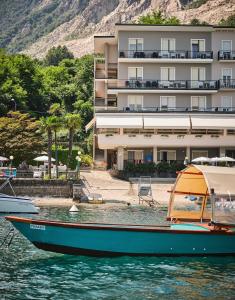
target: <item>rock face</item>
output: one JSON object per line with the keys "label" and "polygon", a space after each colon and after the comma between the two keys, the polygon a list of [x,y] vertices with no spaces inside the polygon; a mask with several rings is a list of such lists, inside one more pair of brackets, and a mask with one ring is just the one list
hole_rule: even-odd
{"label": "rock face", "polygon": [[[192,9],[185,8],[186,4],[193,2],[193,0],[87,0],[39,0],[35,1],[27,0],[11,0],[11,6],[7,5],[7,1],[0,2],[0,29],[2,22],[4,26],[0,30],[0,47],[7,47],[11,52],[23,50],[23,52],[35,57],[42,58],[51,47],[61,45],[66,45],[73,52],[75,56],[80,56],[93,51],[93,34],[109,34],[114,32],[114,24],[118,22],[129,22],[135,20],[141,15],[145,14],[154,10],[160,10],[168,16],[176,16],[184,23],[189,23],[191,19],[196,18],[209,23],[214,24],[218,23],[222,18],[226,18],[235,13],[235,0],[208,0],[198,8]],[[11,22],[16,21],[13,29],[10,22]],[[7,9],[11,10],[10,14]],[[7,28],[7,21],[9,24]]]}

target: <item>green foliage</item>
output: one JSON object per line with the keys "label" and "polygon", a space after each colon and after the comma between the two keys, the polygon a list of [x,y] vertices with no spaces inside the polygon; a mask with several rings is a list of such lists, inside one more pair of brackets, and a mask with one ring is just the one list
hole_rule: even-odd
{"label": "green foliage", "polygon": [[136,176],[137,175],[149,175],[153,174],[156,170],[156,164],[154,163],[146,163],[138,164],[128,163],[125,168],[124,171],[125,172],[130,173]]}
{"label": "green foliage", "polygon": [[187,7],[184,8],[189,9],[194,9],[199,7],[206,3],[208,0],[193,0],[192,2],[185,6]]}
{"label": "green foliage", "polygon": [[221,20],[219,24],[219,25],[224,26],[226,26],[235,27],[235,14],[234,14],[230,16],[226,19],[227,20],[223,19]]}
{"label": "green foliage", "polygon": [[24,160],[29,160],[33,158],[42,150],[44,145],[41,134],[39,131],[39,122],[29,116],[29,114],[22,114],[18,112],[11,112],[6,116],[0,118],[0,154],[7,156],[13,155],[15,158],[14,162],[18,163]]}
{"label": "green foliage", "polygon": [[70,52],[66,46],[60,46],[56,47],[52,47],[48,52],[44,60],[44,64],[47,66],[52,66],[50,65],[57,66],[58,66],[60,62],[64,60],[65,59],[73,59],[74,57],[72,53]]}
{"label": "green foliage", "polygon": [[145,24],[162,25],[178,25],[180,24],[180,20],[176,17],[175,16],[171,17],[167,17],[163,15],[161,11],[155,11],[153,12],[148,14],[144,16],[139,17],[137,23],[141,24]]}
{"label": "green foliage", "polygon": [[[62,148],[58,149],[58,159],[59,163],[62,163],[63,165],[67,165],[68,153],[68,149],[60,149]],[[70,165],[71,169],[74,170],[76,169],[77,163],[76,157],[77,155],[77,150],[72,150],[72,155]],[[55,150],[52,150],[52,157],[55,157]]]}
{"label": "green foliage", "polygon": [[210,24],[204,21],[201,22],[199,19],[195,18],[193,18],[190,23],[192,25],[198,26],[199,25],[205,25],[205,26]]}
{"label": "green foliage", "polygon": [[81,165],[84,166],[91,166],[93,162],[93,160],[92,156],[91,156],[88,154],[81,154]]}

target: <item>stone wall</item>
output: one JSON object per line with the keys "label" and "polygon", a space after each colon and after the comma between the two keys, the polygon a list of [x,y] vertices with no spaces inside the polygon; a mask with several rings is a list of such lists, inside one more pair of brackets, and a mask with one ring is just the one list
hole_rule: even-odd
{"label": "stone wall", "polygon": [[[73,191],[73,184],[76,183],[72,181],[54,180],[31,179],[22,179],[14,178],[11,182],[12,185],[15,191],[16,195],[32,197],[32,196],[47,197],[45,196],[52,197],[72,197]],[[11,195],[12,195],[12,192],[8,184],[4,189],[0,191],[0,193],[5,193]],[[5,180],[1,179],[0,178],[0,186],[4,181]]]}

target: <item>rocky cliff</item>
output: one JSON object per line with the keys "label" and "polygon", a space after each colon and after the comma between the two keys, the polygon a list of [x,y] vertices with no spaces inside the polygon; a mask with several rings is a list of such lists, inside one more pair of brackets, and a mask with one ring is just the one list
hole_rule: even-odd
{"label": "rocky cliff", "polygon": [[235,13],[235,0],[132,0],[27,0],[2,0],[0,3],[0,47],[5,47],[12,52],[20,51],[39,58],[43,57],[52,46],[65,45],[73,52],[75,56],[80,56],[86,53],[92,52],[93,45],[92,40],[93,34],[111,34],[114,30],[114,24],[119,21],[128,22],[135,20],[140,16],[154,10],[160,10],[168,16],[176,16],[184,23],[189,23],[191,19],[196,18],[209,23],[214,24],[218,23],[222,18],[226,18]]}

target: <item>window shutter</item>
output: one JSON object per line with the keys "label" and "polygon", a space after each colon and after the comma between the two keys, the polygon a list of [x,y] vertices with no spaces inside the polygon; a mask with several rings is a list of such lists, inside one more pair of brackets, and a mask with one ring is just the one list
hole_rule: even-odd
{"label": "window shutter", "polygon": [[199,80],[205,80],[205,68],[199,68]]}
{"label": "window shutter", "polygon": [[164,51],[168,51],[169,50],[168,47],[168,39],[163,38],[161,41],[161,50]]}
{"label": "window shutter", "polygon": [[168,68],[161,68],[161,80],[166,80],[167,82],[168,78]]}
{"label": "window shutter", "polygon": [[205,51],[205,40],[199,40],[199,51]]}
{"label": "window shutter", "polygon": [[170,39],[169,42],[169,50],[174,51],[175,51],[175,39]]}

